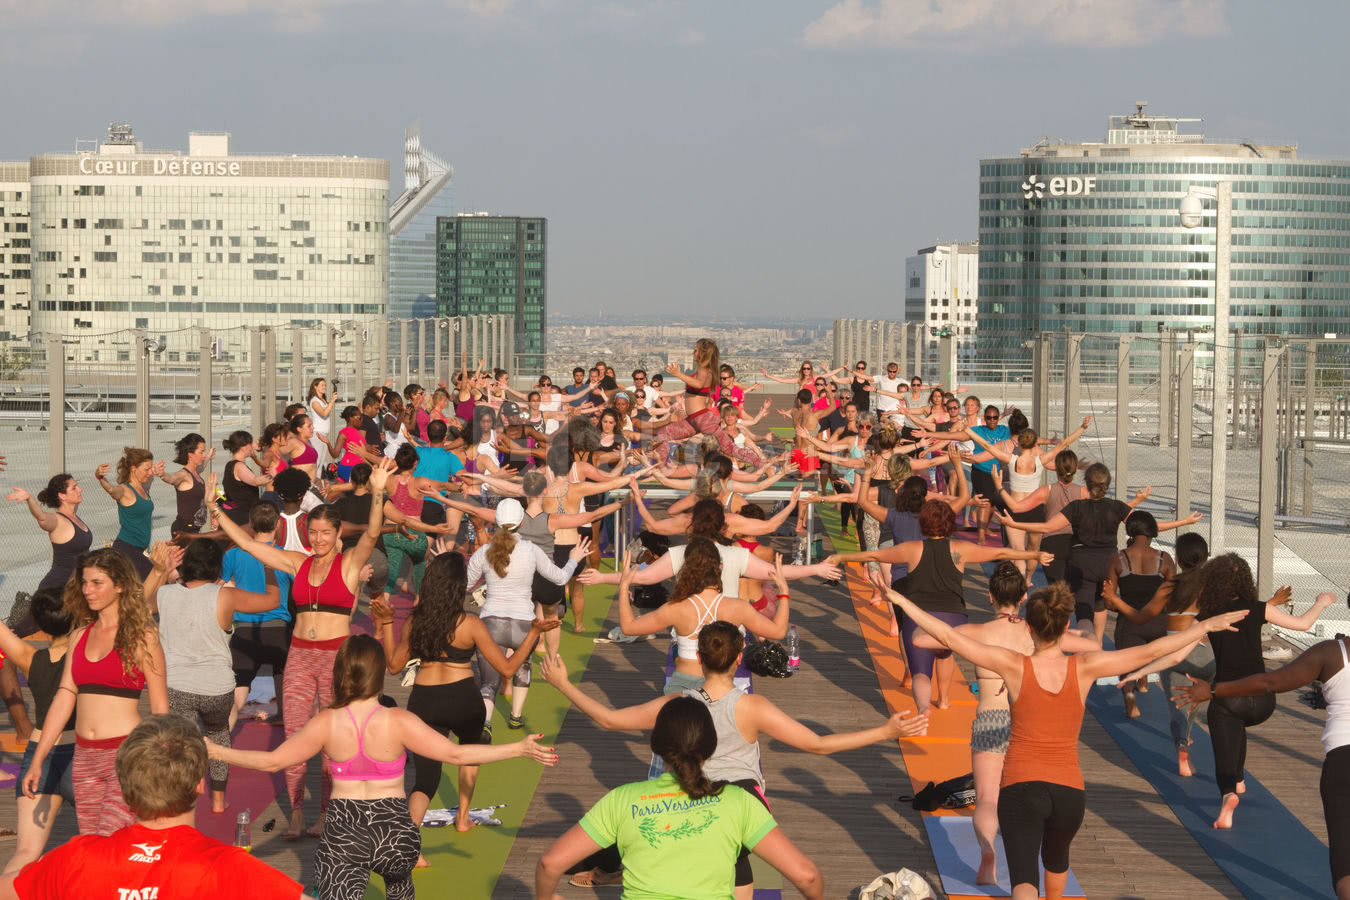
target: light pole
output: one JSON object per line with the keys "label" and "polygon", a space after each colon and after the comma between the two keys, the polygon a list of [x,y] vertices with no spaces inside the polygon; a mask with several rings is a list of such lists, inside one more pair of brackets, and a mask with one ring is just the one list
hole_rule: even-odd
{"label": "light pole", "polygon": [[1203,198],[1215,200],[1215,257],[1213,389],[1213,430],[1211,453],[1211,511],[1209,544],[1213,552],[1221,552],[1223,545],[1226,505],[1226,473],[1225,456],[1228,422],[1228,367],[1229,301],[1232,193],[1232,182],[1220,182],[1214,187],[1191,185],[1180,205],[1181,224],[1187,228],[1201,227],[1203,219]]}

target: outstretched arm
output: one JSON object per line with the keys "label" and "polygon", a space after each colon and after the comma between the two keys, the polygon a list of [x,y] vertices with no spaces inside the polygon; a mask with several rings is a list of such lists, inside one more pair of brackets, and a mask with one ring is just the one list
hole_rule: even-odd
{"label": "outstretched arm", "polygon": [[1336,596],[1327,591],[1319,594],[1311,607],[1302,616],[1295,616],[1287,612],[1273,600],[1267,603],[1265,612],[1267,623],[1294,631],[1306,631],[1310,629],[1324,610],[1336,602]]}

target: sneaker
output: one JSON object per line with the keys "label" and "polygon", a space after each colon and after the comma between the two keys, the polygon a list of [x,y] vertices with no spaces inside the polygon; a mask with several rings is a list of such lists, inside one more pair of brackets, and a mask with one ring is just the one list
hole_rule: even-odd
{"label": "sneaker", "polygon": [[490,725],[486,725],[482,730],[480,737],[480,744],[492,744],[492,731]]}
{"label": "sneaker", "polygon": [[513,714],[508,717],[507,722],[508,729],[518,730],[524,727],[524,721],[522,717],[519,717]]}
{"label": "sneaker", "polygon": [[1294,655],[1293,650],[1284,645],[1270,645],[1263,648],[1263,656],[1265,660],[1272,661],[1286,661],[1292,659]]}

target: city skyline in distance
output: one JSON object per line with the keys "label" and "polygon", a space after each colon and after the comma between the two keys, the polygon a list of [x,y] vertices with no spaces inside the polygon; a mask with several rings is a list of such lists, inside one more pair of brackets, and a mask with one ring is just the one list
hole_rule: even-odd
{"label": "city skyline in distance", "polygon": [[[991,2],[963,6],[984,14],[963,25],[949,5],[891,0],[781,3],[747,10],[706,3],[615,4],[506,2],[331,4],[294,0],[271,9],[241,0],[213,4],[152,2],[85,9],[74,3],[7,5],[3,71],[11,85],[9,126],[0,137],[0,160],[71,150],[77,138],[99,137],[110,120],[130,120],[149,147],[180,148],[187,129],[230,131],[240,152],[347,154],[387,158],[400,171],[402,128],[420,117],[425,141],[455,166],[455,209],[547,217],[551,223],[549,306],[560,314],[614,316],[643,307],[676,315],[901,316],[904,258],[939,239],[976,239],[979,160],[1013,154],[1045,134],[1101,141],[1106,117],[1147,98],[1154,113],[1205,118],[1198,130],[1217,136],[1299,144],[1301,157],[1350,158],[1350,133],[1333,110],[1341,74],[1333,36],[1350,24],[1350,10],[1335,6],[1270,13],[1250,4],[1195,0],[1089,3],[1069,19],[1056,18],[1050,2],[1013,2],[1015,22]],[[1267,77],[1272,69],[1298,73],[1297,90]]]}

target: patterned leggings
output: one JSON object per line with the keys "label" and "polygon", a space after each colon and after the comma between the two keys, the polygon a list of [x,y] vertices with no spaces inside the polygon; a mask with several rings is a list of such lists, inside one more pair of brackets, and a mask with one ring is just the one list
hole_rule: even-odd
{"label": "patterned leggings", "polygon": [[[169,712],[179,715],[194,723],[200,718],[204,726],[206,737],[210,742],[227,748],[231,746],[230,739],[229,717],[233,704],[233,691],[219,695],[200,695],[168,688]],[[220,760],[211,760],[208,767],[211,790],[225,791],[229,765]]]}
{"label": "patterned leggings", "polygon": [[411,538],[395,533],[383,535],[383,544],[387,558],[388,573],[385,585],[386,593],[391,594],[395,591],[405,555],[409,558],[412,564],[412,576],[410,585],[414,594],[418,592],[425,566],[429,542],[425,533],[414,531]]}
{"label": "patterned leggings", "polygon": [[711,435],[717,438],[720,450],[724,455],[740,461],[754,468],[758,468],[763,462],[759,456],[748,448],[736,446],[731,438],[721,426],[719,417],[714,409],[706,408],[683,419],[672,423],[657,431],[653,449],[659,454],[668,442],[682,440],[697,434]]}
{"label": "patterned leggings", "polygon": [[[861,518],[861,550],[878,550],[880,540],[881,522],[862,511]],[[879,575],[881,573],[880,564],[875,562],[868,562],[866,567],[868,571]]]}
{"label": "patterned leggings", "polygon": [[385,896],[390,900],[413,900],[415,895],[411,874],[420,852],[420,830],[411,820],[406,799],[398,797],[369,800],[335,798],[329,805],[323,833],[315,855],[315,868],[318,900],[361,900],[365,895],[371,871],[381,876],[385,883]]}
{"label": "patterned leggings", "polygon": [[72,765],[72,774],[77,822],[80,833],[106,836],[135,822],[135,818],[123,799],[115,768],[116,752],[126,736],[97,740],[82,739],[77,736]]}
{"label": "patterned leggings", "polygon": [[[332,683],[333,667],[337,652],[345,638],[317,642],[294,637],[287,659],[283,681],[281,709],[285,734],[288,739],[299,731],[313,715],[316,707],[326,707],[333,699]],[[293,810],[303,809],[304,783],[307,762],[286,768],[287,792]],[[321,810],[327,810],[332,789],[332,782],[327,755],[322,757],[321,795]]]}

